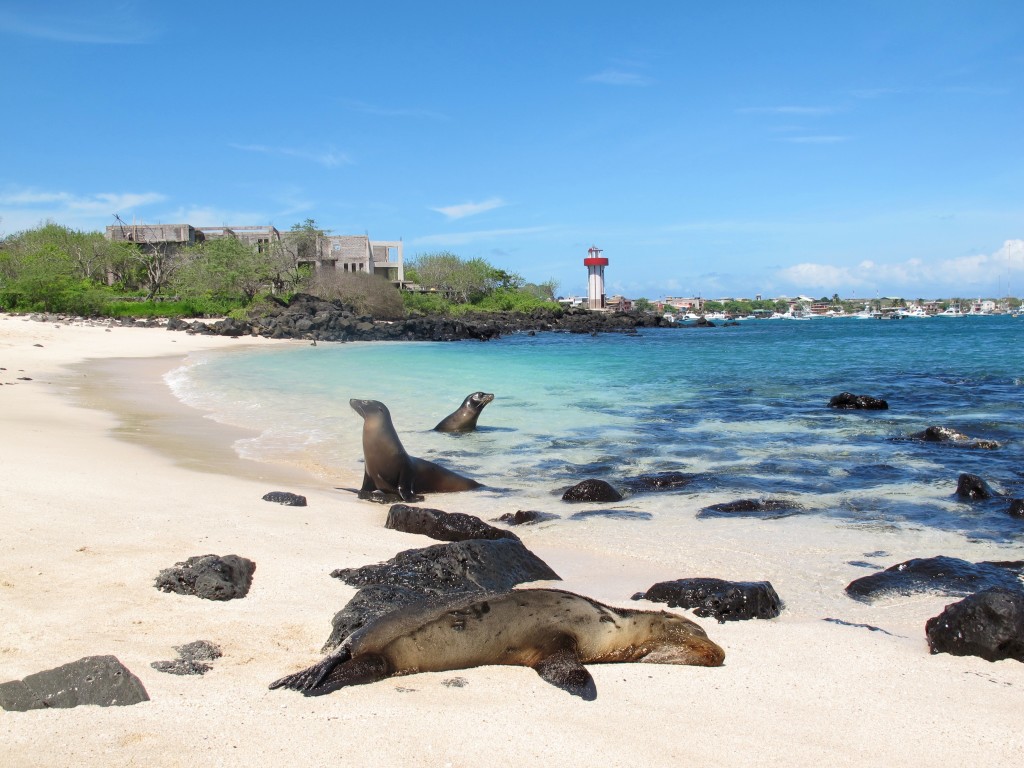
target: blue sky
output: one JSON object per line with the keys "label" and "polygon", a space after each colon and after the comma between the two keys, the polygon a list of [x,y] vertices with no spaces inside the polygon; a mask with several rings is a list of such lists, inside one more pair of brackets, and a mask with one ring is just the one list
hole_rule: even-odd
{"label": "blue sky", "polygon": [[77,229],[101,230],[118,214],[127,221],[205,225],[272,224],[283,230],[310,217],[332,232],[404,240],[406,257],[442,250],[484,259],[536,282],[554,278],[563,294],[586,293],[585,253],[592,244],[605,250],[608,292],[635,297],[813,295],[934,297],[1024,294],[1024,4],[1020,0],[965,2],[638,2],[533,2],[234,3],[1,0],[0,235],[32,228],[49,219]]}

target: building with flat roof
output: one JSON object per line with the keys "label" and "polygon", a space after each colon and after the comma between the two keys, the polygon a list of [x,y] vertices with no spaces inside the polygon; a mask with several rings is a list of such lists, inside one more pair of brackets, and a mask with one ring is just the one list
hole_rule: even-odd
{"label": "building with flat roof", "polygon": [[366,235],[339,235],[317,234],[314,241],[306,242],[306,232],[280,231],[271,225],[198,227],[188,224],[119,224],[106,227],[105,238],[117,242],[134,242],[145,248],[169,252],[208,241],[232,237],[262,250],[276,245],[292,251],[297,265],[305,265],[315,270],[332,270],[377,274],[401,287],[405,282],[403,240],[373,241]]}

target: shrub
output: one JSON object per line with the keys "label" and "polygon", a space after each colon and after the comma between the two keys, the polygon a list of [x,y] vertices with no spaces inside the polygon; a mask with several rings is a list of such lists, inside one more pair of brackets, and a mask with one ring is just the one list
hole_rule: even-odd
{"label": "shrub", "polygon": [[325,300],[338,299],[350,306],[359,314],[372,315],[375,319],[386,320],[397,320],[405,317],[405,309],[400,291],[383,277],[371,275],[364,272],[349,272],[334,270],[319,270],[312,277],[308,292]]}

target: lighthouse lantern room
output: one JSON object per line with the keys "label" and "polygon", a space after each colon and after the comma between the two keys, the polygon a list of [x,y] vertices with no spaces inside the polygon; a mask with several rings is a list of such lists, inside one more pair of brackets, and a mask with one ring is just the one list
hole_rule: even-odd
{"label": "lighthouse lantern room", "polygon": [[592,310],[606,310],[605,284],[604,279],[604,269],[608,264],[608,259],[601,256],[602,250],[593,245],[588,251],[589,256],[583,260],[588,270],[588,308]]}

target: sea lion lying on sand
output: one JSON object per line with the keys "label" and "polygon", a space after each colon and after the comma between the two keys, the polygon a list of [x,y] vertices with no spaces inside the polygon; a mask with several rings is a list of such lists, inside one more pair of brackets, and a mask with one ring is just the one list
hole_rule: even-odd
{"label": "sea lion lying on sand", "polygon": [[551,684],[590,701],[596,696],[593,681],[584,663],[637,662],[706,666],[721,666],[725,652],[708,638],[702,627],[682,616],[673,613],[614,608],[574,593],[551,589],[525,589],[463,599],[444,606],[412,606],[389,613],[352,634],[337,652],[310,668],[275,681],[269,688],[289,688],[311,695],[322,695],[346,686],[364,684],[392,677],[424,672],[456,670],[485,665],[530,666]]}
{"label": "sea lion lying on sand", "polygon": [[474,392],[466,397],[460,407],[437,424],[433,430],[444,432],[469,432],[475,430],[479,416],[485,406],[495,398],[492,393]]}
{"label": "sea lion lying on sand", "polygon": [[370,498],[374,493],[393,494],[405,502],[423,500],[416,494],[464,491],[482,487],[477,481],[462,476],[430,461],[409,456],[402,445],[394,428],[389,411],[383,403],[373,400],[351,399],[350,406],[364,418],[362,437],[364,460],[364,479],[357,496],[362,499]]}

